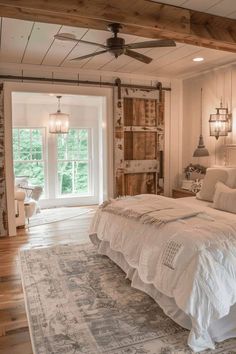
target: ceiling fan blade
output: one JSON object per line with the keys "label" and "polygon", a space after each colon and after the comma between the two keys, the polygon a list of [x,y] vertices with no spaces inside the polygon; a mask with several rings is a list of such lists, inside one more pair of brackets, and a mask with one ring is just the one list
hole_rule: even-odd
{"label": "ceiling fan blade", "polygon": [[94,52],[93,53],[79,57],[77,57],[69,60],[73,61],[86,59],[92,57],[108,52],[108,50],[104,50],[100,51]]}
{"label": "ceiling fan blade", "polygon": [[58,34],[54,35],[54,38],[58,40],[65,41],[73,41],[77,42],[79,41],[75,36],[74,34],[66,33],[56,33]]}
{"label": "ceiling fan blade", "polygon": [[127,49],[125,49],[124,52],[124,54],[128,56],[133,58],[134,59],[138,60],[146,64],[149,64],[152,60],[152,58],[146,56],[140,53]]}
{"label": "ceiling fan blade", "polygon": [[176,46],[176,43],[172,40],[168,40],[162,39],[164,40],[157,40],[141,42],[128,44],[124,47],[131,49],[146,48],[163,47],[169,47]]}
{"label": "ceiling fan blade", "polygon": [[100,43],[97,43],[84,40],[79,40],[80,44],[81,43],[92,45],[103,48],[107,48],[107,46]]}
{"label": "ceiling fan blade", "polygon": [[96,47],[100,46],[98,47],[106,48],[106,46],[102,44],[98,43],[96,43],[84,40],[77,39],[75,35],[74,34],[66,33],[59,33],[55,35],[54,34],[54,38],[58,40],[65,41],[73,41],[75,42],[87,44],[96,46]]}

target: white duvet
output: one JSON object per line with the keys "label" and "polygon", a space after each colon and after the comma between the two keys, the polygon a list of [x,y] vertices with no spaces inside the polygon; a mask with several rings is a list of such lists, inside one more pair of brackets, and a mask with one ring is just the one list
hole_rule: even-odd
{"label": "white duvet", "polygon": [[195,205],[191,206],[181,200],[177,200],[153,195],[142,195],[137,197],[140,204],[155,206],[155,203],[163,203],[166,211],[181,208],[198,211],[192,216],[188,217],[183,212],[183,217],[179,216],[178,220],[169,220],[165,223],[146,224],[139,219],[132,218],[119,215],[104,208],[98,210],[91,225],[90,234],[96,234],[99,240],[109,242],[111,249],[122,253],[126,261],[132,268],[136,269],[141,280],[146,284],[151,284],[164,295],[174,299],[178,307],[191,318],[192,326],[188,341],[189,346],[195,351],[200,351],[207,348],[214,348],[214,344],[208,332],[208,328],[212,323],[228,314],[232,305],[236,303],[236,217],[207,207]]}

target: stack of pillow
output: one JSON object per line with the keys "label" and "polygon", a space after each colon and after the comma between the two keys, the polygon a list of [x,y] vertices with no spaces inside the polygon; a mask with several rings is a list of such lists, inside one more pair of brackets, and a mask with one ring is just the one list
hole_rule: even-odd
{"label": "stack of pillow", "polygon": [[215,167],[211,168],[208,168],[203,183],[201,190],[196,196],[198,199],[206,201],[213,202],[213,208],[233,213],[236,213],[236,167]]}

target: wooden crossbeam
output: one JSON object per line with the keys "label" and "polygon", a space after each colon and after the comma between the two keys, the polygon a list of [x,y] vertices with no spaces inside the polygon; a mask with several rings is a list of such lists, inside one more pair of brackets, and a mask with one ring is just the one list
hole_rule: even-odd
{"label": "wooden crossbeam", "polygon": [[53,23],[64,25],[94,29],[105,30],[108,23],[117,22],[121,23],[123,27],[121,32],[125,33],[150,38],[162,38],[173,39],[179,42],[231,52],[236,52],[236,20],[208,14],[164,4],[158,3],[148,0],[59,0],[0,0],[0,16],[40,22]]}

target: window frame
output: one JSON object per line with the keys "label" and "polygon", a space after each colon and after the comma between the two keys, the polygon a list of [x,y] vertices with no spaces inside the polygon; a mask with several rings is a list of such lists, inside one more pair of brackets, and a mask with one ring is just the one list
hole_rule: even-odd
{"label": "window frame", "polygon": [[47,134],[46,127],[42,126],[19,126],[17,125],[12,127],[12,137],[13,135],[13,130],[16,129],[18,130],[18,156],[20,156],[20,136],[19,132],[21,129],[30,130],[30,138],[31,148],[30,153],[32,158],[32,130],[36,130],[37,129],[42,131],[42,159],[40,160],[34,159],[36,160],[20,160],[22,159],[16,160],[14,158],[14,150],[12,150],[13,164],[13,170],[14,168],[14,164],[15,162],[24,163],[30,163],[39,162],[43,163],[44,177],[44,182],[43,193],[42,198],[45,198],[47,196],[48,188],[47,175],[48,177],[48,164],[47,145],[46,138]]}
{"label": "window frame", "polygon": [[[94,168],[93,139],[93,129],[92,127],[82,126],[84,127],[78,126],[70,126],[69,131],[70,129],[81,130],[87,130],[88,134],[88,159],[84,160],[68,159],[58,159],[58,147],[57,138],[55,143],[56,147],[56,180],[55,187],[56,185],[55,195],[56,199],[65,198],[74,198],[87,197],[94,196],[94,178],[92,172]],[[59,179],[58,168],[58,163],[60,162],[71,162],[74,164],[75,162],[80,163],[86,162],[88,165],[88,192],[82,194],[78,193],[74,193],[74,191],[71,193],[61,194],[60,191]],[[73,181],[71,185],[74,185]]]}

